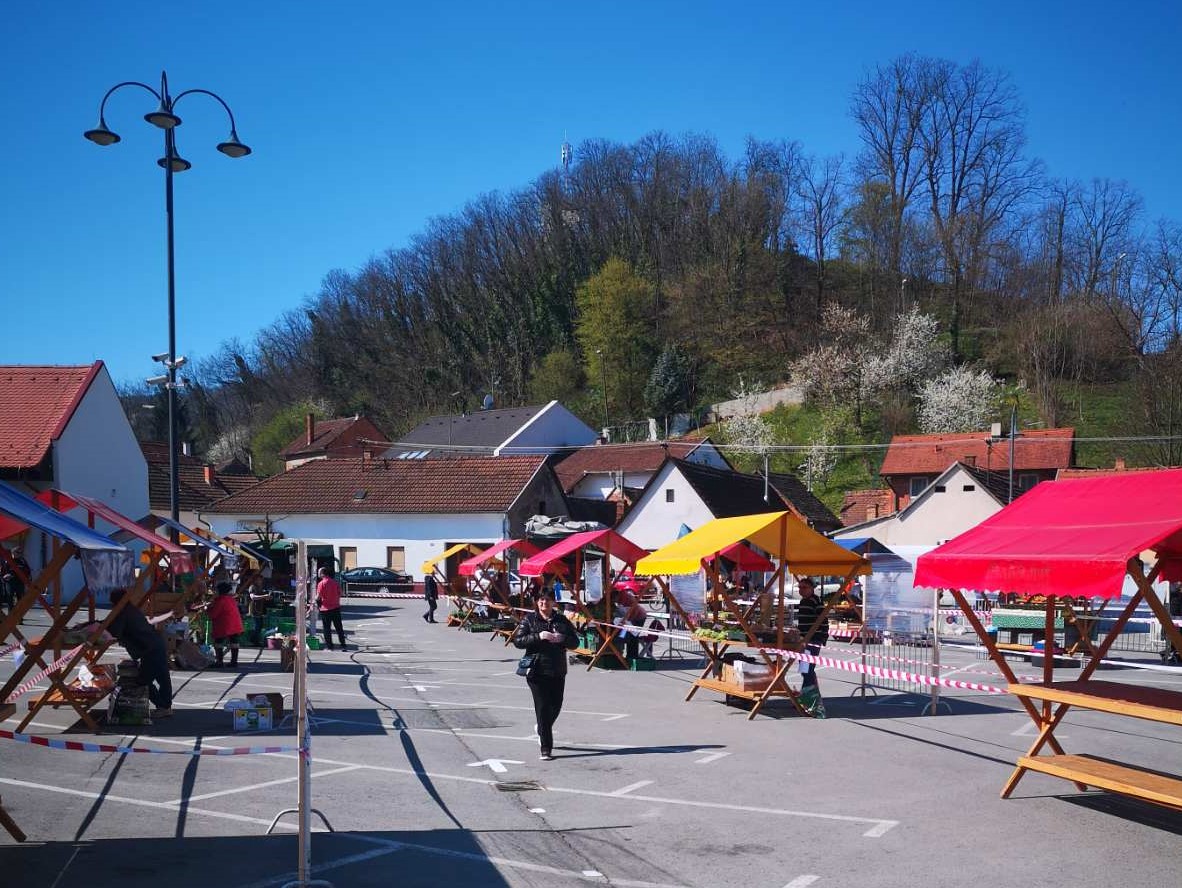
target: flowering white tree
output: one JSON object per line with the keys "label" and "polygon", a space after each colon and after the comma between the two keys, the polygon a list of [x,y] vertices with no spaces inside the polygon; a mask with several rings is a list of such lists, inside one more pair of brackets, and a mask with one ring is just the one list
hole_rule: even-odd
{"label": "flowering white tree", "polygon": [[944,370],[948,364],[950,356],[947,346],[939,340],[939,321],[933,316],[921,313],[914,305],[908,313],[897,315],[891,340],[882,354],[870,355],[866,360],[863,372],[863,394],[869,397],[879,392],[895,388],[915,389]]}
{"label": "flowering white tree", "polygon": [[822,344],[792,364],[792,375],[807,397],[816,399],[829,406],[839,406],[856,402],[862,391],[863,369],[866,355],[875,351],[870,338],[870,318],[831,302],[825,308],[822,316],[820,334]]}
{"label": "flowering white tree", "polygon": [[918,422],[923,432],[931,434],[971,431],[985,428],[993,416],[998,397],[1001,391],[1000,383],[984,370],[974,371],[966,365],[958,365],[939,376],[924,383],[919,394]]}
{"label": "flowering white tree", "polygon": [[739,386],[732,394],[733,398],[740,402],[734,416],[724,422],[724,426],[727,437],[739,452],[761,456],[767,452],[773,441],[772,429],[759,413],[756,404],[756,397],[759,393],[751,387],[740,377]]}
{"label": "flowering white tree", "polygon": [[814,438],[810,445],[803,462],[799,465],[799,469],[805,478],[807,488],[811,491],[815,485],[822,483],[826,480],[836,467],[839,457],[839,450],[831,444],[829,435],[826,431]]}
{"label": "flowering white tree", "polygon": [[235,426],[224,431],[211,446],[206,454],[206,459],[209,463],[218,464],[237,459],[247,463],[249,459],[251,441],[250,432],[246,426]]}

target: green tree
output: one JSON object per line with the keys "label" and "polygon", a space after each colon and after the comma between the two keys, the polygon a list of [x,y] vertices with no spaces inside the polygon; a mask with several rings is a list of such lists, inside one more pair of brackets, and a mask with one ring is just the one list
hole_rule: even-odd
{"label": "green tree", "polygon": [[665,346],[654,365],[645,388],[644,394],[646,405],[653,416],[660,418],[688,408],[690,403],[694,369],[692,360],[676,343]]}
{"label": "green tree", "polygon": [[644,407],[644,391],[655,357],[652,311],[653,304],[652,287],[621,259],[608,259],[598,272],[578,287],[576,294],[578,312],[576,335],[585,357],[587,375],[593,384],[606,382],[609,422],[631,419],[641,415]]}
{"label": "green tree", "polygon": [[283,471],[284,462],[280,454],[283,449],[304,432],[306,413],[313,413],[318,420],[327,417],[327,413],[322,406],[303,402],[288,407],[278,413],[274,417],[255,432],[251,440],[254,471],[259,474],[270,475]]}
{"label": "green tree", "polygon": [[559,401],[569,408],[572,402],[578,399],[585,383],[584,373],[578,357],[571,349],[564,347],[550,352],[543,357],[530,381],[529,391],[532,400],[538,402]]}

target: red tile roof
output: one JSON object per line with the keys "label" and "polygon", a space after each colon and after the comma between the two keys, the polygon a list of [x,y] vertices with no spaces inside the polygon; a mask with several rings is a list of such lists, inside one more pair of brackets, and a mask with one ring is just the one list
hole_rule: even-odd
{"label": "red tile roof", "polygon": [[858,524],[894,513],[894,493],[889,489],[865,489],[849,491],[845,495],[840,510],[840,520],[845,527]]}
{"label": "red tile roof", "polygon": [[[178,508],[189,511],[200,510],[217,500],[248,488],[261,480],[240,463],[232,461],[221,468],[214,468],[212,481],[206,482],[205,465],[198,458],[180,453],[178,457]],[[171,506],[168,445],[162,442],[139,442],[148,466],[149,507],[156,511],[168,511]]]}
{"label": "red tile roof", "polygon": [[1153,471],[1164,471],[1180,467],[1128,467],[1123,459],[1119,459],[1113,467],[1086,468],[1080,467],[1061,469],[1056,475],[1056,480],[1061,480],[1079,478],[1089,478],[1119,474],[1132,471],[1140,472]]}
{"label": "red tile roof", "polygon": [[61,435],[93,379],[104,368],[101,360],[87,366],[0,366],[0,468],[30,468],[39,465],[50,449],[51,443]]}
{"label": "red tile roof", "polygon": [[300,465],[214,503],[204,512],[228,514],[319,513],[369,514],[378,513],[466,513],[507,511],[547,460],[544,455],[531,456],[460,458],[447,460],[347,459],[315,460]]}
{"label": "red tile roof", "polygon": [[652,442],[588,445],[574,452],[555,467],[555,472],[565,491],[570,492],[587,474],[600,474],[619,471],[626,472],[657,472],[667,456],[690,460],[692,452],[709,439],[687,440],[683,439],[666,443]]}
{"label": "red tile roof", "polygon": [[[898,435],[893,437],[880,471],[882,476],[939,474],[955,461],[963,461],[991,471],[1007,471],[1009,467],[1009,440],[1004,438],[987,447],[989,433],[984,431],[959,434],[935,435]],[[1060,469],[1073,465],[1074,428],[1024,430],[1015,439],[1015,470]]]}
{"label": "red tile roof", "polygon": [[[315,421],[312,442],[308,443],[306,432],[303,432],[281,451],[280,455],[285,459],[291,459],[309,455],[317,455],[328,451],[336,440],[355,427],[362,438],[384,441],[384,435],[365,417],[354,416],[349,417]],[[347,444],[355,444],[356,435],[350,435]]]}

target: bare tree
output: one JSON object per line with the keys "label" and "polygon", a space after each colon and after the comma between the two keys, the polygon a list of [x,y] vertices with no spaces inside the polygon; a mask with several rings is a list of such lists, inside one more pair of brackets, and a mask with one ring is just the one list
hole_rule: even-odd
{"label": "bare tree", "polygon": [[819,160],[812,155],[803,162],[796,190],[803,230],[807,233],[812,258],[815,264],[816,292],[816,308],[819,316],[822,309],[826,287],[826,263],[840,229],[847,220],[848,205],[843,176],[844,157],[839,155]]}

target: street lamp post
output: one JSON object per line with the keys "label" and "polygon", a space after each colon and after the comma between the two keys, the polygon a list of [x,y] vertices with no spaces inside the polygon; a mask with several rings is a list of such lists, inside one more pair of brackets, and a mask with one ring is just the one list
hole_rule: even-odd
{"label": "street lamp post", "polygon": [[608,396],[606,370],[606,365],[602,349],[596,349],[596,354],[600,360],[603,397],[603,433],[606,438],[608,433],[609,421]]}
{"label": "street lamp post", "polygon": [[168,308],[168,354],[155,356],[167,369],[167,378],[161,381],[167,391],[169,438],[170,507],[172,521],[179,522],[179,493],[177,407],[177,370],[184,362],[183,358],[178,360],[176,351],[174,233],[173,210],[173,174],[191,169],[191,164],[177,153],[174,130],[183,122],[174,109],[181,99],[193,94],[208,95],[222,105],[230,120],[230,134],[228,140],[217,144],[217,150],[232,159],[250,155],[251,149],[239,140],[233,114],[226,102],[213,92],[202,89],[188,89],[174,97],[169,92],[166,72],[162,72],[159,92],[143,82],[127,81],[117,84],[108,90],[100,103],[98,127],[84,132],[85,139],[103,147],[118,143],[122,138],[106,126],[105,106],[108,99],[121,88],[131,86],[146,90],[160,102],[158,109],[143,116],[146,121],[164,131],[164,156],[156,162],[164,169],[165,178]]}

